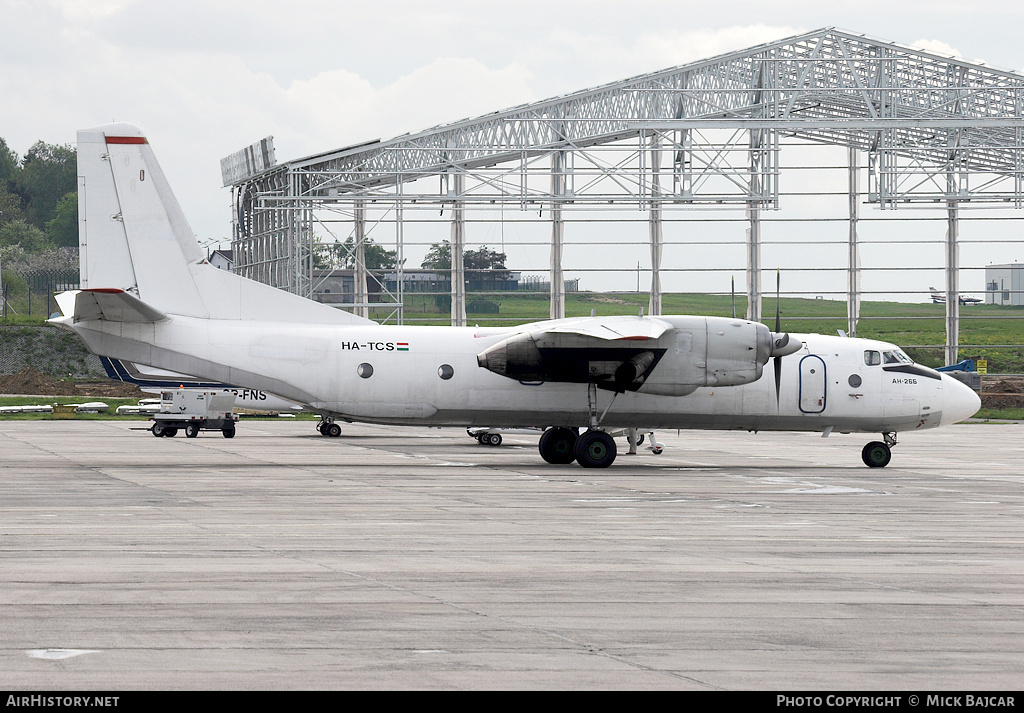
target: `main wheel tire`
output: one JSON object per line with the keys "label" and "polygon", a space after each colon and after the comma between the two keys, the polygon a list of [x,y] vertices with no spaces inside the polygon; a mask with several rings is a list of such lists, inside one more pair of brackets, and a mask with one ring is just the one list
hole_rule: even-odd
{"label": "main wheel tire", "polygon": [[492,433],[494,434],[489,434],[487,443],[491,446],[500,446],[503,440],[501,434]]}
{"label": "main wheel tire", "polygon": [[576,459],[575,448],[578,436],[575,430],[563,427],[556,427],[546,430],[542,435],[539,442],[539,450],[542,457],[546,462],[553,464],[570,464]]}
{"label": "main wheel tire", "polygon": [[577,462],[584,468],[607,468],[613,463],[617,454],[616,446],[613,438],[604,431],[590,430],[579,436],[574,449]]}
{"label": "main wheel tire", "polygon": [[324,431],[329,437],[334,438],[340,437],[342,430],[340,426],[336,423],[330,423],[325,426]]}
{"label": "main wheel tire", "polygon": [[884,467],[891,461],[891,449],[886,443],[874,441],[867,444],[862,451],[862,459],[865,464],[870,467]]}
{"label": "main wheel tire", "polygon": [[200,430],[198,426],[190,423],[185,426],[185,434],[187,438],[194,438],[198,436]]}

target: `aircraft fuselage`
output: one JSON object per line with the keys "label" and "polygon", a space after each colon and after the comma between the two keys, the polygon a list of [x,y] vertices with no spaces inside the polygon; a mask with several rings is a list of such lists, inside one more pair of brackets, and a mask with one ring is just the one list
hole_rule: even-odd
{"label": "aircraft fuselage", "polygon": [[[478,355],[520,329],[395,326],[316,326],[175,317],[157,324],[79,323],[76,327],[94,351],[199,376],[274,393],[345,419],[380,423],[466,426],[483,424],[499,427],[586,425],[589,407],[585,384],[514,380],[479,367]],[[778,400],[770,367],[749,385],[699,387],[682,397],[647,393],[658,386],[655,379],[636,390],[616,394],[612,388],[598,389],[597,410],[603,413],[601,427],[692,428],[779,430],[886,432],[931,428],[943,423],[943,399],[966,388],[951,378],[919,365],[872,363],[866,353],[880,355],[896,348],[880,341],[809,334],[791,334],[803,344],[798,352],[783,358]],[[649,341],[652,348],[665,350],[665,357],[652,374],[671,373],[674,344],[664,337]]]}

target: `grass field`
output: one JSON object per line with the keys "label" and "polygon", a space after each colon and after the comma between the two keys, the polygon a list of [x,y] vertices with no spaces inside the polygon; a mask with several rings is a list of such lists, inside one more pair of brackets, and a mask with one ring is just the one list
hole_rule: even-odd
{"label": "grass field", "polygon": [[[887,341],[904,347],[913,358],[923,364],[934,367],[942,365],[945,340],[945,306],[937,304],[866,301],[862,304],[857,336]],[[1024,373],[1024,330],[1024,308],[992,305],[961,306],[960,356],[987,358],[989,373]],[[549,318],[549,302],[547,292],[501,294],[471,293],[467,296],[469,325],[502,326]],[[828,334],[847,329],[845,301],[792,298],[783,298],[780,304],[784,331]],[[565,316],[587,316],[594,313],[600,316],[637,314],[641,308],[647,313],[648,293],[616,293],[578,292],[566,294]],[[730,295],[664,294],[662,313],[731,316],[733,309]],[[450,324],[448,296],[431,293],[406,293],[405,324]],[[392,306],[383,304],[370,310],[373,319],[395,323]],[[765,295],[762,305],[764,322],[774,325],[775,298]],[[41,315],[12,317],[3,324],[40,324],[45,320]],[[475,303],[497,303],[498,313],[473,313]],[[736,313],[742,317],[746,311],[745,295],[736,295]]]}
{"label": "grass field", "polygon": [[[863,302],[857,336],[883,340],[903,346],[915,360],[932,367],[942,366],[945,340],[945,305],[925,303]],[[988,360],[990,373],[1024,373],[1024,346],[1001,347],[995,345],[1024,345],[1024,308],[992,305],[961,306],[960,344],[981,346],[961,346],[961,357],[982,357]],[[832,334],[847,330],[846,303],[841,301],[789,298],[783,298],[780,304],[783,328],[788,331]],[[499,314],[468,314],[469,324],[481,326],[498,326],[547,319],[549,315],[548,293],[468,295],[470,311],[475,298],[500,303]],[[647,293],[604,293],[583,292],[566,295],[566,316],[637,314],[641,307],[646,313],[649,300]],[[665,294],[662,313],[732,316],[732,301],[730,295]],[[405,324],[449,324],[448,304],[432,294],[406,294]],[[773,327],[775,311],[775,298],[765,296],[762,306],[764,321]],[[745,296],[737,296],[736,314],[743,316],[746,310]],[[371,316],[376,319],[385,319],[388,309],[382,305]]]}

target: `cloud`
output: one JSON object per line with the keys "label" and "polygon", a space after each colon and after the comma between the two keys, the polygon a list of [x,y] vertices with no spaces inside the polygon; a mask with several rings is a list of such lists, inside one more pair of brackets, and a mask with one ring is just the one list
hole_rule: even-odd
{"label": "cloud", "polygon": [[400,134],[420,131],[434,125],[455,121],[527,101],[532,98],[531,73],[519,64],[493,70],[477,60],[461,58],[438,58],[383,87],[375,88],[364,78],[345,70],[325,71],[308,80],[295,81],[282,93],[297,126],[301,126],[321,143],[309,151],[318,151],[375,138],[387,139]]}
{"label": "cloud", "polygon": [[932,39],[919,39],[909,45],[914,48],[923,50],[946,57],[954,57],[962,59],[964,58],[963,54],[958,50],[947,43],[940,40]]}
{"label": "cloud", "polygon": [[[71,144],[76,129],[116,120],[138,123],[151,139],[197,233],[206,235],[229,232],[227,194],[220,186],[219,159],[266,135],[274,135],[278,158],[283,161],[375,138],[382,139],[687,63],[794,35],[807,30],[786,22],[759,23],[750,3],[730,14],[674,2],[639,1],[629,6],[609,0],[531,1],[510,15],[505,5],[453,0],[441,9],[425,3],[384,0],[374,4],[308,0],[287,7],[260,0],[153,2],[146,0],[6,0],[0,6],[0,25],[17,28],[0,43],[0,91],[4,104],[0,134],[22,155],[35,140]],[[941,54],[960,53],[938,40],[919,40],[916,44]]]}

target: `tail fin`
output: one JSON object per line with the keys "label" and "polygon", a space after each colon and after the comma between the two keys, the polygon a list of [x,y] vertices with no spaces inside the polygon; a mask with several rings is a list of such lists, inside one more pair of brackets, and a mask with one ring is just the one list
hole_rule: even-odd
{"label": "tail fin", "polygon": [[79,212],[81,285],[83,289],[120,290],[132,294],[158,312],[196,317],[338,324],[371,322],[347,313],[226,272],[208,264],[146,138],[137,127],[127,124],[114,124],[78,131]]}

